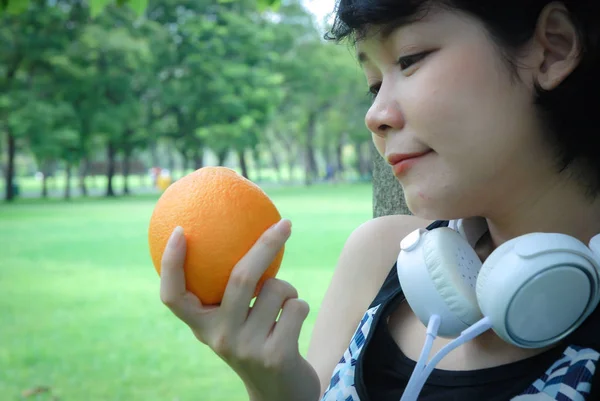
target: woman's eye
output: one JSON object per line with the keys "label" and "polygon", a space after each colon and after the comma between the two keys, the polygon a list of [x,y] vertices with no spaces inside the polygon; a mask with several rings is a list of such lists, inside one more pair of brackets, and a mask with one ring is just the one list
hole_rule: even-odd
{"label": "woman's eye", "polygon": [[[401,70],[405,70],[423,59],[431,53],[433,52],[429,51],[401,57],[398,60],[396,64],[400,66]],[[380,90],[381,86],[381,82],[370,85],[367,95],[374,100],[377,96]]]}
{"label": "woman's eye", "polygon": [[397,63],[400,67],[403,70],[407,69],[413,65],[414,64],[426,57],[430,52],[422,52],[424,53],[420,53],[412,55],[401,57],[399,59]]}
{"label": "woman's eye", "polygon": [[381,85],[381,83],[378,83],[370,86],[368,91],[367,94],[369,96],[373,99],[375,99],[380,89]]}

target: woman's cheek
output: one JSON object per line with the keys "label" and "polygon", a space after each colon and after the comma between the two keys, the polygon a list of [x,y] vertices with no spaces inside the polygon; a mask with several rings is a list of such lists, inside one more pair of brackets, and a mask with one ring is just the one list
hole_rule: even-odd
{"label": "woman's cheek", "polygon": [[385,139],[380,136],[373,134],[371,134],[373,142],[379,154],[383,157],[385,156]]}

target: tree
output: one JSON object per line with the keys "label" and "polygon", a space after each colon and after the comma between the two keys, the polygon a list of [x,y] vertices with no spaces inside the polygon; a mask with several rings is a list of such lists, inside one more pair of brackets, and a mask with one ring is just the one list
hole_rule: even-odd
{"label": "tree", "polygon": [[[112,4],[116,4],[122,6],[127,6],[140,13],[144,10],[147,4],[148,0],[90,0],[89,3],[92,16],[96,16],[102,12],[104,8]],[[19,14],[29,9],[31,3],[37,0],[0,0],[0,13]]]}
{"label": "tree", "polygon": [[[140,13],[145,9],[148,3],[148,0],[90,0],[90,4],[93,10],[92,15],[96,15],[103,11],[105,7],[111,4],[126,5]],[[0,0],[0,12],[18,13],[26,10],[29,5],[30,0]],[[280,0],[258,0],[258,4],[260,8],[275,7],[280,4]]]}
{"label": "tree", "polygon": [[232,11],[225,9],[220,12],[213,27],[206,27],[210,30],[204,32],[206,47],[219,51],[209,51],[202,60],[207,81],[204,90],[211,100],[198,110],[198,126],[197,135],[204,139],[205,143],[219,154],[232,150],[237,156],[243,175],[248,177],[246,149],[256,149],[273,112],[280,103],[282,95],[281,90],[283,75],[275,71],[277,55],[273,50],[274,34],[271,28],[271,23],[249,9]]}
{"label": "tree", "polygon": [[373,145],[371,150],[373,157],[374,172],[373,175],[373,217],[377,217],[396,214],[408,215],[410,212],[407,207],[402,187],[392,172],[389,165],[385,161],[378,153]]}
{"label": "tree", "polygon": [[[41,93],[33,83],[38,82],[38,77],[48,73],[52,66],[49,60],[61,51],[63,46],[73,34],[78,27],[67,23],[70,15],[69,11],[58,7],[50,7],[42,0],[32,1],[25,12],[18,15],[8,14],[0,16],[0,132],[4,132],[6,139],[6,156],[5,180],[6,186],[5,199],[9,201],[13,199],[14,161],[18,146],[22,145],[24,131],[15,132],[14,119],[9,123],[9,116],[18,115],[21,109],[31,97],[29,92],[36,90],[41,97],[49,97],[47,93]],[[55,26],[66,26],[64,30],[56,32]]]}
{"label": "tree", "polygon": [[142,143],[144,109],[140,99],[146,88],[146,77],[141,73],[146,65],[151,64],[151,57],[147,42],[141,35],[136,35],[134,31],[141,28],[131,22],[134,17],[128,10],[112,7],[85,28],[79,41],[73,43],[68,52],[71,61],[78,63],[79,69],[86,72],[82,78],[86,88],[93,94],[91,109],[86,110],[86,118],[90,118],[90,132],[96,132],[102,135],[106,147],[107,169],[107,181],[106,196],[114,196],[113,179],[116,169],[116,160],[119,153],[123,154],[126,166],[134,150]]}
{"label": "tree", "polygon": [[[115,195],[111,179],[121,160],[124,174],[128,175],[130,162],[141,149],[148,149],[154,166],[159,164],[157,144],[166,145],[169,159],[175,149],[181,155],[185,168],[201,168],[205,149],[212,149],[223,163],[226,155],[236,155],[243,174],[247,176],[250,159],[263,164],[266,155],[275,166],[304,164],[307,185],[316,180],[323,161],[341,171],[350,164],[342,161],[342,148],[352,143],[358,155],[364,155],[366,137],[362,118],[365,96],[360,94],[357,70],[347,49],[328,45],[322,41],[314,19],[297,0],[286,1],[278,8],[261,13],[257,0],[152,0],[140,15],[104,0],[101,13],[92,10],[99,3],[77,0],[30,0],[28,7],[19,13],[5,13],[0,16],[0,86],[0,129],[9,139],[2,148],[6,160],[13,160],[18,148],[34,156],[41,170],[64,166],[67,175],[79,165],[81,191],[86,194],[85,177],[100,148],[106,147],[102,159],[107,160],[107,195]],[[363,176],[369,173],[365,155],[357,158],[356,166]],[[6,163],[6,176],[14,175],[13,163]],[[68,152],[57,152],[60,146],[68,148]],[[126,179],[124,193],[129,190]],[[73,131],[78,139],[72,142]]]}
{"label": "tree", "polygon": [[256,3],[251,0],[232,2],[155,0],[150,3],[147,13],[149,18],[164,26],[168,26],[169,50],[160,58],[156,76],[160,78],[161,95],[156,108],[163,110],[165,119],[160,124],[160,128],[170,139],[182,157],[186,168],[192,160],[197,168],[201,166],[203,147],[211,148],[219,157],[219,165],[223,163],[226,155],[232,150],[238,155],[243,174],[247,176],[245,150],[255,148],[267,123],[279,100],[278,93],[282,78],[273,68],[273,61],[278,54],[271,49],[274,36],[271,31],[272,22],[256,11]]}
{"label": "tree", "polygon": [[71,193],[70,181],[72,173],[72,168],[77,162],[77,149],[79,128],[77,119],[74,111],[69,104],[56,97],[53,101],[31,98],[26,104],[9,117],[8,123],[14,127],[12,132],[28,141],[30,149],[43,173],[42,197],[47,197],[47,179],[50,172],[50,166],[60,160],[65,162],[66,185],[64,197],[68,199]]}
{"label": "tree", "polygon": [[345,49],[324,43],[321,39],[312,16],[307,13],[298,2],[293,2],[288,5],[282,6],[279,12],[282,23],[280,36],[288,43],[281,52],[280,69],[285,76],[283,109],[297,108],[302,111],[303,134],[299,141],[303,149],[305,170],[305,184],[310,186],[319,175],[317,159],[317,139],[319,125],[332,108],[337,108],[342,95],[349,85],[347,72],[349,59]]}
{"label": "tree", "polygon": [[318,140],[321,144],[326,162],[338,174],[342,174],[346,168],[343,162],[342,151],[345,145],[351,145],[354,149],[355,158],[354,167],[362,178],[370,175],[372,171],[370,154],[367,149],[371,141],[369,133],[365,125],[364,116],[370,105],[370,97],[366,96],[362,88],[365,84],[363,75],[355,58],[348,49],[339,46],[335,55],[340,60],[335,65],[337,69],[337,74],[343,82],[337,96],[332,98],[333,106],[326,112],[321,125]]}

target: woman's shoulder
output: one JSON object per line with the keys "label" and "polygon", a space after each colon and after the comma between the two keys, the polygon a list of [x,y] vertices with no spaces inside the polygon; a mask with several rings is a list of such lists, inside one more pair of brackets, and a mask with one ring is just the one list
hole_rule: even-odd
{"label": "woman's shoulder", "polygon": [[409,215],[391,215],[375,218],[367,221],[356,228],[348,237],[340,254],[335,272],[330,286],[343,282],[345,287],[350,286],[360,289],[366,298],[371,298],[383,283],[398,256],[401,240],[414,230],[431,226],[434,222]]}
{"label": "woman's shoulder", "polygon": [[[346,253],[350,254],[359,253],[364,250],[371,252],[381,250],[396,256],[400,248],[400,241],[411,232],[419,228],[425,228],[438,223],[410,215],[388,215],[371,219],[360,225],[350,234],[343,249],[342,254]],[[362,244],[360,251],[356,248]]]}
{"label": "woman's shoulder", "polygon": [[316,370],[321,380],[322,390],[328,385],[331,373],[346,349],[351,338],[365,312],[379,291],[395,262],[400,249],[400,241],[413,230],[426,227],[432,223],[430,221],[407,215],[390,215],[369,220],[358,227],[350,234],[340,254],[334,273],[319,310],[313,331],[307,357]]}
{"label": "woman's shoulder", "polygon": [[[353,288],[367,301],[371,302],[389,275],[400,251],[400,242],[411,232],[419,228],[430,227],[434,222],[409,215],[390,215],[372,219],[357,227],[349,236],[341,252],[331,286],[341,283],[347,288]],[[364,313],[364,307],[359,312]]]}

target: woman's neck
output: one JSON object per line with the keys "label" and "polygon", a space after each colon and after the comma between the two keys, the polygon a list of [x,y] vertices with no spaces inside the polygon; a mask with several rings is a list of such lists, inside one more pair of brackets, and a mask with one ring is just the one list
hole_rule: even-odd
{"label": "woman's neck", "polygon": [[[526,202],[515,202],[514,196],[507,200],[506,204],[513,203],[509,213],[491,213],[485,216],[488,226],[488,231],[480,238],[475,247],[475,251],[481,260],[485,261],[496,248],[505,242],[518,236],[534,232],[550,232],[567,234],[576,238],[588,245],[590,239],[600,232],[600,199],[591,200],[574,190],[556,185],[541,193],[534,201]],[[507,358],[516,360],[536,355],[550,348],[528,350],[515,347],[506,344],[490,330],[473,341],[466,349],[476,353],[485,350],[493,356],[497,350],[502,350]]]}
{"label": "woman's neck", "polygon": [[600,232],[600,197],[593,199],[586,197],[580,187],[572,180],[567,182],[563,181],[556,182],[543,188],[533,188],[514,193],[499,202],[500,206],[483,216],[487,220],[489,231],[489,236],[484,236],[480,242],[481,252],[491,251],[503,243],[518,236],[534,232],[550,232],[567,234],[578,239],[587,245],[590,239]]}

